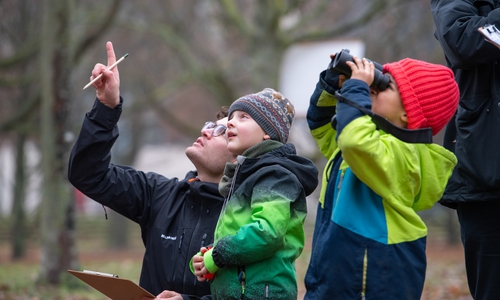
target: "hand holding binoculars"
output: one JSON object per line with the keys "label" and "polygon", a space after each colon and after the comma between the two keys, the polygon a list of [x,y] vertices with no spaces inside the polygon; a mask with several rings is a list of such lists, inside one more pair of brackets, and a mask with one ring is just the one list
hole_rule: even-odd
{"label": "hand holding binoculars", "polygon": [[[348,61],[354,62],[353,57],[348,49],[342,49],[340,52],[336,53],[334,57],[329,64],[327,69],[332,69],[344,75],[348,78],[350,78],[352,72],[350,67],[345,63]],[[388,75],[382,73],[383,69],[383,66],[376,62],[370,60],[375,66],[374,80],[371,86],[381,91],[386,89],[389,86],[390,78]]]}

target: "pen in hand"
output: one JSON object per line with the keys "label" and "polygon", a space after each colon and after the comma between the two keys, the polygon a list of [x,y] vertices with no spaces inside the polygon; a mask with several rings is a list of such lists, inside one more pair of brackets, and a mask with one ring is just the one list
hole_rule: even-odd
{"label": "pen in hand", "polygon": [[[107,70],[111,70],[113,68],[126,58],[129,54],[127,53],[113,64],[107,68]],[[102,77],[102,73],[96,77],[92,80],[85,86],[84,85],[83,90],[90,86],[91,85]]]}

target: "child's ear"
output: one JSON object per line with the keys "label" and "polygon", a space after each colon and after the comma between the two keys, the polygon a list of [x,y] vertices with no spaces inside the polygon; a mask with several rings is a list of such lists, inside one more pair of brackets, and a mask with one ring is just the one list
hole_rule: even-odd
{"label": "child's ear", "polygon": [[406,124],[408,124],[408,119],[406,113],[405,113],[401,115],[401,121],[402,121]]}
{"label": "child's ear", "polygon": [[271,138],[270,137],[268,134],[265,134],[263,140],[267,140]]}

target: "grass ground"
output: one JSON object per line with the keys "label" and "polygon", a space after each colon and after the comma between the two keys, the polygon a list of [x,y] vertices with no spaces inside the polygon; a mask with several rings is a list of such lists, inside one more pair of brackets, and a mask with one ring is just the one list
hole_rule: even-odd
{"label": "grass ground", "polygon": [[[16,261],[10,261],[10,249],[6,241],[0,239],[0,300],[33,300],[46,299],[69,300],[103,300],[108,299],[98,292],[83,285],[71,289],[68,287],[48,288],[35,287],[34,281],[39,269],[39,250],[36,245],[30,245],[26,258]],[[423,295],[421,300],[472,300],[468,292],[463,259],[463,250],[461,245],[453,246],[446,246],[438,236],[434,236],[430,230],[427,250],[428,260],[427,272]],[[127,278],[138,283],[143,251],[142,245],[137,242],[139,238],[135,232],[133,235],[136,242],[130,248],[117,251],[107,249],[104,242],[100,239],[82,238],[78,240],[78,250],[81,269],[98,270],[104,272],[118,274],[123,278]],[[310,239],[302,254],[297,261],[297,272],[299,284],[300,300],[305,292],[303,281],[310,255]],[[306,229],[310,238],[312,229],[309,223]]]}

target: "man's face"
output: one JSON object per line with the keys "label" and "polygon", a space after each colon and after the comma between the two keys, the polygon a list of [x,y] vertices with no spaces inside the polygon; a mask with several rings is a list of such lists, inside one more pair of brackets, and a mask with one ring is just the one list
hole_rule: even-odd
{"label": "man's face", "polygon": [[[236,156],[232,154],[228,151],[224,128],[221,126],[215,127],[209,126],[206,128],[202,129],[200,137],[191,146],[186,149],[186,154],[195,166],[199,174],[206,173],[211,176],[218,176],[222,177],[226,162],[231,162],[235,160]],[[224,118],[214,123],[217,125],[227,126],[227,118]],[[222,135],[214,136],[215,135],[222,132]]]}

